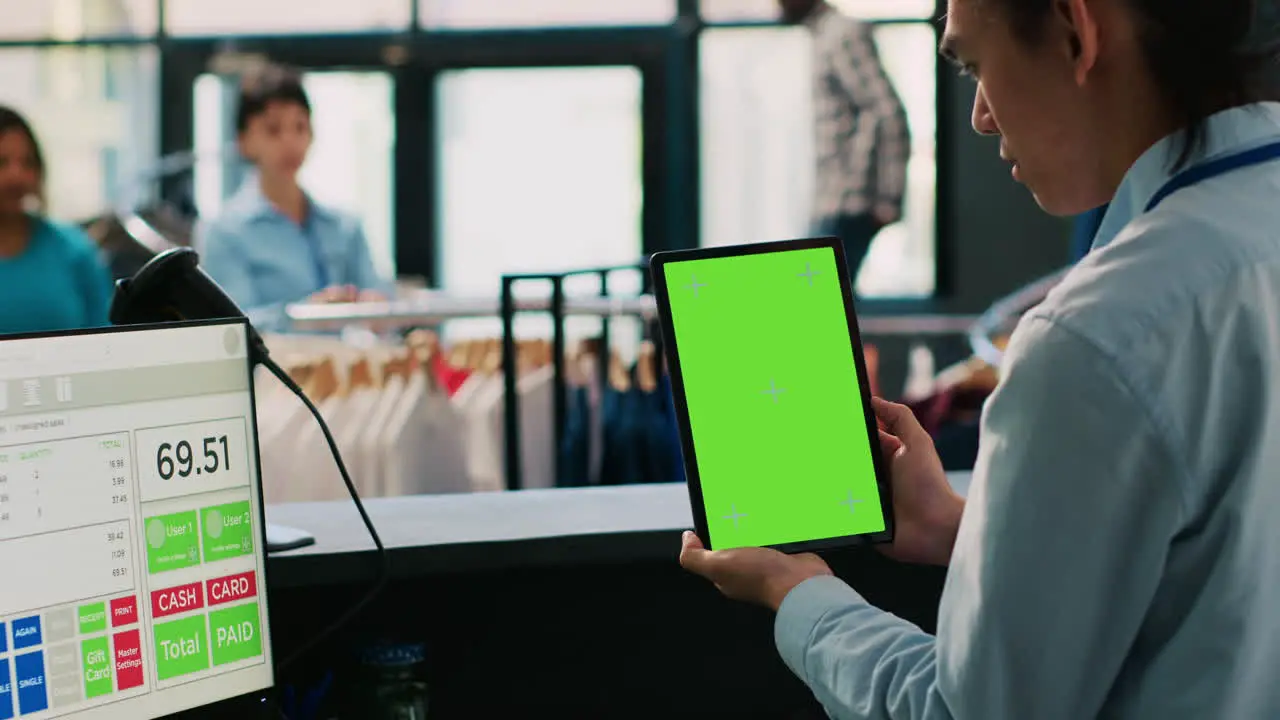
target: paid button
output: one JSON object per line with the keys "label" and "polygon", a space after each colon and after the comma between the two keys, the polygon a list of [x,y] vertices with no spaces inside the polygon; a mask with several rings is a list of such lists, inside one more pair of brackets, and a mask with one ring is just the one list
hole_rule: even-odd
{"label": "paid button", "polygon": [[211,612],[209,616],[209,622],[214,665],[222,665],[262,655],[263,651],[262,639],[260,631],[260,616],[259,605],[255,602]]}

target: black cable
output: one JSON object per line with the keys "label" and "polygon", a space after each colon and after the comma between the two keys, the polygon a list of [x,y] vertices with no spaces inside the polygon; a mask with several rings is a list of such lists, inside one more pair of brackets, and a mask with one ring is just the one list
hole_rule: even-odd
{"label": "black cable", "polygon": [[364,506],[342,458],[336,442],[320,411],[306,395],[302,388],[289,376],[287,372],[264,353],[259,353],[259,362],[265,367],[304,403],[320,427],[342,478],[379,555],[380,564],[378,575],[372,587],[362,598],[326,628],[312,635],[310,639],[280,663],[280,674],[300,658],[352,619],[376,598],[388,583],[390,572],[390,556]]}

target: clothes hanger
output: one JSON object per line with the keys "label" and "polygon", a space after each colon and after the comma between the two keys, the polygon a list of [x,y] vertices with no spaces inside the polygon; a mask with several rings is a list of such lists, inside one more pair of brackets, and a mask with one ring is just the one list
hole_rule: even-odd
{"label": "clothes hanger", "polygon": [[335,360],[330,356],[325,356],[317,362],[315,369],[310,378],[310,384],[306,389],[306,394],[315,402],[320,402],[334,396],[337,392],[340,385]]}
{"label": "clothes hanger", "polygon": [[372,388],[375,386],[371,364],[368,356],[362,354],[349,365],[347,382],[343,393],[348,395],[353,394],[358,390]]}
{"label": "clothes hanger", "polygon": [[640,346],[636,365],[637,384],[644,393],[650,394],[656,391],[658,386],[658,378],[656,368],[656,350],[654,344],[650,341],[643,341]]}
{"label": "clothes hanger", "polygon": [[481,361],[478,364],[476,371],[486,376],[491,376],[499,374],[502,368],[502,346],[498,341],[494,340],[489,342]]}
{"label": "clothes hanger", "polygon": [[629,391],[632,385],[631,377],[627,367],[617,352],[611,352],[609,364],[609,382],[611,387],[615,390],[622,393]]}
{"label": "clothes hanger", "polygon": [[411,351],[406,349],[394,352],[385,362],[382,368],[381,381],[380,387],[385,388],[388,382],[392,379],[398,377],[403,380],[408,380],[409,374],[409,359],[411,355]]}

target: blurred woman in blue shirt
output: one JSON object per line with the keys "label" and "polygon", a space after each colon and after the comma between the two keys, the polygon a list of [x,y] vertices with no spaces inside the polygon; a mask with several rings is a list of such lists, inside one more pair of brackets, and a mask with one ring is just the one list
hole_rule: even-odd
{"label": "blurred woman in blue shirt", "polygon": [[64,330],[106,325],[111,291],[111,280],[93,242],[76,227],[51,221],[35,211],[42,203],[46,167],[41,149],[28,122],[15,110],[0,105],[0,334]]}
{"label": "blurred woman in blue shirt", "polygon": [[298,175],[313,141],[310,104],[298,74],[278,67],[269,67],[242,85],[236,122],[240,152],[256,169],[229,201],[220,216],[202,226],[198,242],[204,269],[226,290],[259,329],[275,331],[287,330],[286,304],[300,302],[344,302],[384,298],[388,287],[376,273],[359,220],[315,202],[299,185]]}

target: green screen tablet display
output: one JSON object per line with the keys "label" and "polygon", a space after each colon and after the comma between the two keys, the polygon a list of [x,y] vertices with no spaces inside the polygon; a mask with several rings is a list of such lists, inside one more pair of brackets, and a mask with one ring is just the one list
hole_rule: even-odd
{"label": "green screen tablet display", "polygon": [[713,548],[779,545],[883,532],[886,527],[835,252],[828,247],[667,262],[663,267],[672,325],[710,541]]}

